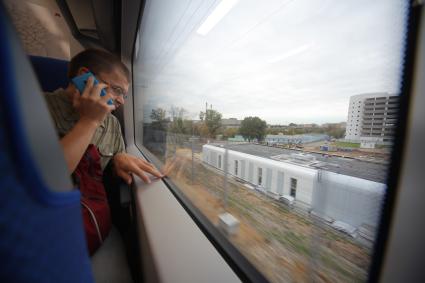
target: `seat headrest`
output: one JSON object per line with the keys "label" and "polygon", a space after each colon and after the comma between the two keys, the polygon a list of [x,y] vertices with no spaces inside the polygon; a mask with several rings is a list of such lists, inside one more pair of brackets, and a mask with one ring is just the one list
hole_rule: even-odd
{"label": "seat headrest", "polygon": [[64,88],[68,85],[69,81],[67,77],[67,73],[68,67],[69,62],[64,60],[57,59],[37,56],[29,56],[30,60],[39,82],[43,91],[51,92],[59,88]]}

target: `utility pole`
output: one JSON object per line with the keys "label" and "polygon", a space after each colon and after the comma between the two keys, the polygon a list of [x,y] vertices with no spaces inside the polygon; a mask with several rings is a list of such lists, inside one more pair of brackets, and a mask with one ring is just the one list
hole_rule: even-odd
{"label": "utility pole", "polygon": [[225,150],[224,157],[224,180],[223,184],[224,190],[224,207],[225,211],[227,211],[228,195],[228,141],[226,141],[226,143],[224,145]]}

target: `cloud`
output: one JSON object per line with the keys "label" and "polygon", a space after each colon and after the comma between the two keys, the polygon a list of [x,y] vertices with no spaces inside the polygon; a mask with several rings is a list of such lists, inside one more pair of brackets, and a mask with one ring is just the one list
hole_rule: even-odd
{"label": "cloud", "polygon": [[[177,106],[185,108],[194,116],[205,107],[206,101],[226,117],[242,118],[256,115],[270,123],[307,122],[321,123],[346,121],[348,106],[350,96],[363,93],[378,92],[397,93],[400,86],[406,19],[407,1],[388,0],[316,1],[301,0],[297,1],[268,1],[267,5],[253,0],[239,2],[210,32],[201,37],[196,30],[213,6],[205,0],[205,10],[198,9],[202,15],[194,15],[185,22],[176,14],[170,21],[160,22],[160,29],[151,22],[150,29],[144,30],[141,39],[141,47],[145,52],[136,63],[137,72],[134,84],[148,87],[140,95],[136,93],[136,103],[144,103],[145,114],[155,107]],[[171,31],[182,30],[175,45],[157,40],[177,37]],[[160,8],[164,3],[154,1],[149,9]],[[174,5],[186,5],[185,1],[177,1]],[[183,9],[175,9],[185,16]],[[193,22],[192,18],[198,18],[198,23]],[[179,29],[179,25],[185,25],[185,29]]]}

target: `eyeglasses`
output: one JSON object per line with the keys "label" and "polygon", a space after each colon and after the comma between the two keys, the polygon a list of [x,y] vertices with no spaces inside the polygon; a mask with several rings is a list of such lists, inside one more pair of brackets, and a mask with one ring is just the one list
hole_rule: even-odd
{"label": "eyeglasses", "polygon": [[125,99],[126,99],[128,95],[127,94],[122,88],[114,85],[109,84],[105,83],[109,86],[106,89],[108,90],[106,91],[111,90],[115,96],[121,96]]}
{"label": "eyeglasses", "polygon": [[107,85],[108,86],[104,89],[108,92],[112,92],[115,96],[121,96],[125,99],[128,97],[127,92],[120,87],[107,82],[99,77],[98,75],[94,74],[96,76],[97,80]]}

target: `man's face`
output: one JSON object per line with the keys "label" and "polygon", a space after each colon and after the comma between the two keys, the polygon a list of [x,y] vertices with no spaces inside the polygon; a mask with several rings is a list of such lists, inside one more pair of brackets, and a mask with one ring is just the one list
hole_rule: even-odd
{"label": "man's face", "polygon": [[129,84],[125,76],[124,76],[120,70],[116,70],[111,72],[101,72],[95,76],[99,81],[104,83],[109,86],[105,90],[113,96],[114,102],[117,108],[125,103],[124,99],[128,92]]}

